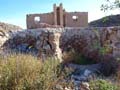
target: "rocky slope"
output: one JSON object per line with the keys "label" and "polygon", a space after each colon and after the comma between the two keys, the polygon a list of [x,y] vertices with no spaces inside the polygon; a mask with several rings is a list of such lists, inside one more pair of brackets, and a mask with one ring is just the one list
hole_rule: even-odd
{"label": "rocky slope", "polygon": [[[12,25],[12,24],[7,24],[7,23],[0,22],[0,47],[3,45],[3,43],[5,43],[5,41],[9,39],[9,37],[13,31],[14,32],[14,31],[22,30],[22,28],[18,26],[15,25]],[[0,49],[1,49],[1,48]]]}
{"label": "rocky slope", "polygon": [[14,30],[18,30],[23,29],[21,27],[14,25],[6,23],[0,22],[0,32],[1,30],[6,32]]}
{"label": "rocky slope", "polygon": [[97,20],[93,21],[89,23],[89,26],[98,27],[105,27],[116,26],[120,26],[120,14],[116,15],[113,15],[107,16]]}

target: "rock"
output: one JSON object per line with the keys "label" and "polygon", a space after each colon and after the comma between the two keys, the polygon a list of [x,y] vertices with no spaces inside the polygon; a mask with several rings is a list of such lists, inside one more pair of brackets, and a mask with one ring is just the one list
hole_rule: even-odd
{"label": "rock", "polygon": [[0,30],[0,46],[1,48],[3,44],[9,39],[9,35],[5,32],[2,30]]}
{"label": "rock", "polygon": [[82,82],[80,85],[80,90],[90,90],[90,88],[89,83],[85,82]]}
{"label": "rock", "polygon": [[56,89],[61,90],[63,90],[63,87],[60,85],[56,85]]}
{"label": "rock", "polygon": [[23,29],[22,28],[18,26],[6,23],[0,22],[0,30],[4,30],[4,32],[15,31]]}
{"label": "rock", "polygon": [[84,76],[89,76],[92,72],[90,70],[86,69],[84,72]]}
{"label": "rock", "polygon": [[68,88],[66,87],[65,87],[65,90],[72,90],[69,86]]}
{"label": "rock", "polygon": [[97,78],[97,76],[96,76],[98,73],[101,67],[101,64],[86,65],[82,65],[70,64],[70,66],[68,65],[66,65],[70,68],[74,67],[72,68],[74,68],[74,72],[72,73],[71,78],[73,80],[75,88],[77,88],[74,90],[90,90],[89,87],[89,86],[88,82]]}
{"label": "rock", "polygon": [[61,34],[59,32],[55,32],[51,30],[47,29],[39,29],[37,30],[31,30],[19,31],[15,33],[13,33],[13,35],[5,42],[3,46],[4,46],[4,49],[8,49],[11,50],[11,51],[16,53],[16,52],[20,53],[18,52],[23,53],[30,53],[41,58],[42,59],[47,59],[47,57],[54,57],[60,60],[60,61],[62,60],[61,55],[62,57],[61,51],[59,47],[59,39]]}
{"label": "rock", "polygon": [[101,63],[88,65],[81,65],[70,63],[68,63],[67,66],[68,67],[73,69],[79,72],[76,72],[79,74],[81,73],[78,73],[82,71],[82,73],[83,75],[86,69],[87,71],[86,72],[88,71],[93,72],[99,72],[99,71],[101,67]]}

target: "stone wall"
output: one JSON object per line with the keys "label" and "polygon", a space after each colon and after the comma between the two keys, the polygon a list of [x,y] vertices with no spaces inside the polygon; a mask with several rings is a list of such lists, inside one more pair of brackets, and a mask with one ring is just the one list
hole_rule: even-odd
{"label": "stone wall", "polygon": [[[69,12],[65,11],[65,9],[63,7],[62,3],[58,6],[57,7],[55,3],[53,6],[53,12],[40,14],[28,14],[26,17],[26,21],[27,29],[34,29],[41,28],[41,24],[44,23],[50,25],[57,25],[63,27],[84,27],[88,26],[88,12],[78,12],[80,11],[76,12]],[[37,20],[37,23],[35,19],[37,18],[40,20]]]}
{"label": "stone wall", "polygon": [[59,59],[60,61],[61,59],[61,51],[59,47],[59,39],[61,34],[59,32],[55,31],[54,27],[52,30],[52,28],[50,29],[42,29],[28,30],[20,31],[13,33],[10,34],[11,37],[4,43],[3,47],[4,51],[6,51],[8,53],[10,52],[8,51],[17,53],[21,52],[22,53],[27,53],[40,57],[40,59],[44,60],[49,57],[54,57]]}
{"label": "stone wall", "polygon": [[[42,14],[37,14],[27,15],[26,21],[27,23],[27,27],[28,29],[32,29],[41,28],[41,23],[45,23],[50,25],[54,25],[54,20],[53,22],[54,16],[53,18],[53,13],[46,13]],[[37,21],[34,19],[36,18],[40,19]]]}
{"label": "stone wall", "polygon": [[[76,50],[75,51],[80,53],[92,59],[99,60],[100,58],[100,54],[108,54],[112,55],[116,57],[120,57],[120,27],[110,27],[106,28],[49,28],[33,29],[15,32],[16,33],[10,33],[8,37],[9,38],[4,40],[3,39],[4,43],[3,45],[3,41],[1,46],[5,49],[3,50],[9,50],[9,49],[16,52],[28,53],[32,53],[32,54],[40,57],[44,59],[46,57],[50,56],[54,56],[60,59],[61,61],[61,55],[62,57],[61,50],[62,52],[66,51],[70,51],[72,49]],[[3,35],[1,39],[5,37]]]}
{"label": "stone wall", "polygon": [[71,49],[72,48],[77,52],[79,52],[87,56],[87,57],[99,59],[101,57],[98,55],[103,54],[110,54],[116,57],[120,57],[120,27],[113,27],[103,28],[105,27],[97,28],[93,27],[95,28],[90,27],[92,28],[88,27],[90,28],[66,28],[64,32],[62,34],[61,38],[61,42],[60,46],[62,49],[62,51],[67,51]]}
{"label": "stone wall", "polygon": [[[88,26],[88,13],[86,12],[65,12],[65,27],[84,27]],[[74,20],[74,17],[76,17],[76,20]]]}

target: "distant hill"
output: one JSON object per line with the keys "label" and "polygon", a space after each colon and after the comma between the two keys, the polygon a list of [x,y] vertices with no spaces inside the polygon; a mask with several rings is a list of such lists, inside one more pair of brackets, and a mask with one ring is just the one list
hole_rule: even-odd
{"label": "distant hill", "polygon": [[93,21],[89,23],[89,26],[98,27],[103,27],[116,26],[120,26],[120,14],[116,15],[113,15],[107,16],[97,20]]}
{"label": "distant hill", "polygon": [[5,32],[10,31],[23,29],[21,27],[14,25],[6,23],[0,22],[0,30],[4,30]]}

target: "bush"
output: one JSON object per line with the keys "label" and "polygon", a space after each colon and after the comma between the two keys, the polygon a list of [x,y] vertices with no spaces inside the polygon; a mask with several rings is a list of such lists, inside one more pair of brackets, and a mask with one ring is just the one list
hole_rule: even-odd
{"label": "bush", "polygon": [[66,52],[63,53],[63,57],[64,63],[73,63],[83,65],[91,64],[95,64],[96,62],[96,61],[86,57],[86,56],[83,55],[74,51],[75,50],[70,50],[72,51]]}
{"label": "bush", "polygon": [[103,80],[99,79],[101,80],[91,81],[90,84],[90,90],[120,90],[120,86],[119,88],[118,86],[111,83],[107,81]]}
{"label": "bush", "polygon": [[109,55],[103,55],[105,56],[101,57],[102,58],[101,61],[101,67],[100,71],[103,75],[108,76],[113,75],[111,74],[116,74],[118,69],[118,64],[119,64],[115,58],[113,56]]}
{"label": "bush", "polygon": [[1,57],[0,60],[0,90],[55,90],[54,88],[57,81],[58,80],[57,69],[60,69],[58,68],[60,67],[56,68],[60,63],[56,60],[51,59],[47,60],[43,63],[39,60],[36,58],[30,55],[25,55],[20,54],[16,55],[11,55],[7,57]]}

